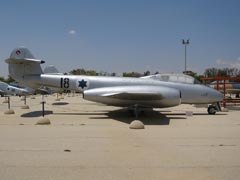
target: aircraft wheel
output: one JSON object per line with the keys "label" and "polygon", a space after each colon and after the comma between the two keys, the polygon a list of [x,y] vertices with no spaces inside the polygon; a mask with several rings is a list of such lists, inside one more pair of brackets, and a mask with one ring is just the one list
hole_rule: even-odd
{"label": "aircraft wheel", "polygon": [[209,106],[207,112],[208,110],[208,114],[212,115],[216,114],[217,109],[216,108],[215,106],[211,105]]}

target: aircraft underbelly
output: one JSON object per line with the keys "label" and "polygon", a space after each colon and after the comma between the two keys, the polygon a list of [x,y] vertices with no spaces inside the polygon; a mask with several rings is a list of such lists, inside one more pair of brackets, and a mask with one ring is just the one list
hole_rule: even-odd
{"label": "aircraft underbelly", "polygon": [[[102,103],[107,105],[123,107],[128,107],[137,105],[140,106],[147,107],[162,108],[171,107],[179,105],[179,103],[170,103],[167,101],[160,101],[154,100],[156,101],[150,100],[152,101],[132,100],[123,100],[108,98],[109,99],[103,98],[105,99],[94,99],[91,101]],[[86,100],[90,100],[92,99],[88,99]]]}

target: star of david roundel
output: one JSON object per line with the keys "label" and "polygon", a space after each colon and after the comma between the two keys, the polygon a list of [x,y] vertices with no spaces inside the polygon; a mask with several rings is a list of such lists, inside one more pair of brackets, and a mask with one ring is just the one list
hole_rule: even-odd
{"label": "star of david roundel", "polygon": [[80,90],[84,90],[89,88],[89,81],[86,79],[79,79],[77,82],[77,88]]}

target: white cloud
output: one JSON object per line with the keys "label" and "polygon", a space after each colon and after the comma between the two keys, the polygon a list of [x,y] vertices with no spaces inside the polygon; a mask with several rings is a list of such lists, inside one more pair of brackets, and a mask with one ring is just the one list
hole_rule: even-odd
{"label": "white cloud", "polygon": [[240,61],[238,57],[237,60],[233,61],[230,61],[222,59],[217,59],[216,62],[217,65],[220,65],[232,68],[236,68],[240,69]]}
{"label": "white cloud", "polygon": [[216,62],[218,65],[225,65],[229,63],[226,62],[222,59],[217,59]]}
{"label": "white cloud", "polygon": [[68,34],[73,35],[77,34],[76,33],[76,31],[74,30],[69,30]]}

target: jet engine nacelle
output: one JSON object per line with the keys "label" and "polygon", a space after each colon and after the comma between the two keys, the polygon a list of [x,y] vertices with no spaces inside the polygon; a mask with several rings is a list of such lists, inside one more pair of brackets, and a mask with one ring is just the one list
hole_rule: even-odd
{"label": "jet engine nacelle", "polygon": [[109,105],[127,107],[136,105],[140,106],[160,108],[167,107],[177,106],[177,105],[181,104],[181,94],[179,90],[177,89],[167,87],[151,86],[119,86],[117,87],[111,87],[99,88],[87,90],[84,91],[83,94],[84,99]]}

